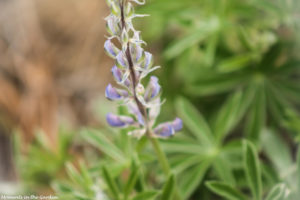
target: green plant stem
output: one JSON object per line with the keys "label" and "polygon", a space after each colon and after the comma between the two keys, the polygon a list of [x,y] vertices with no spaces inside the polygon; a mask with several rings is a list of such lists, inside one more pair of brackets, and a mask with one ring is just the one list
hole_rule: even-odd
{"label": "green plant stem", "polygon": [[152,145],[156,153],[157,157],[158,160],[162,168],[165,175],[168,176],[170,175],[171,171],[170,167],[165,154],[162,150],[157,139],[153,137],[149,137]]}
{"label": "green plant stem", "polygon": [[[151,142],[152,145],[155,152],[157,156],[157,158],[162,168],[164,173],[166,176],[167,178],[171,173],[171,169],[166,156],[161,147],[157,139],[158,138],[152,137],[151,138],[151,134],[149,134],[150,136],[148,137]],[[175,198],[173,199],[177,200],[181,200],[182,199],[177,188],[177,183],[175,186],[174,194]]]}

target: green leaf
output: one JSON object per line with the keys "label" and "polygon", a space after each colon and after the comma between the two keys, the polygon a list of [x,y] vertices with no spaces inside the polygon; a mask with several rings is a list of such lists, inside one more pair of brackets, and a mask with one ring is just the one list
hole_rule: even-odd
{"label": "green leaf", "polygon": [[225,182],[233,186],[235,185],[235,180],[232,171],[232,169],[229,164],[227,160],[221,155],[214,160],[213,167],[217,173],[220,178]]}
{"label": "green leaf", "polygon": [[237,55],[233,57],[222,61],[217,67],[220,72],[226,73],[242,69],[243,68],[249,66],[250,61],[253,59],[253,55],[251,54],[247,54],[243,55]]}
{"label": "green leaf", "polygon": [[163,148],[165,152],[170,153],[176,153],[195,154],[205,154],[205,148],[198,143],[197,141],[185,140],[184,138],[178,137],[179,138],[174,138],[167,140],[162,140],[161,143],[163,144]]}
{"label": "green leaf", "polygon": [[222,107],[218,114],[214,124],[214,132],[218,139],[218,142],[221,142],[225,137],[236,125],[241,119],[245,112],[249,106],[250,103],[253,98],[253,88],[249,87],[246,91],[242,92],[243,91],[239,90],[229,97],[228,99]]}
{"label": "green leaf", "polygon": [[199,141],[204,144],[211,144],[213,140],[212,134],[210,129],[207,123],[201,113],[197,111],[197,108],[192,105],[189,101],[181,97],[176,100],[176,109],[179,115],[182,119],[184,123],[184,124]]}
{"label": "green leaf", "polygon": [[128,180],[125,186],[124,193],[124,198],[125,200],[129,198],[128,197],[135,185],[137,180],[138,176],[139,169],[136,164],[135,161],[132,161],[131,168],[130,167],[131,172]]}
{"label": "green leaf", "polygon": [[[298,184],[298,188],[300,188],[300,146],[298,146],[297,161],[297,172]],[[300,189],[298,192],[299,196],[300,194]]]}
{"label": "green leaf", "polygon": [[132,200],[154,200],[157,195],[158,197],[159,192],[155,191],[146,191],[141,193],[140,193],[133,198]]}
{"label": "green leaf", "polygon": [[182,154],[178,155],[176,155],[172,156],[169,160],[173,171],[177,174],[178,174],[191,167],[202,162],[205,159],[207,159],[207,156],[199,155],[195,155],[189,156]]}
{"label": "green leaf", "polygon": [[201,27],[194,31],[189,35],[187,35],[176,41],[168,47],[164,54],[169,59],[176,57],[188,48],[192,46],[196,45],[211,34],[213,32],[218,30],[219,26],[219,22],[218,18],[214,17],[208,20],[207,20],[201,24]]}
{"label": "green leaf", "polygon": [[208,45],[207,45],[204,58],[205,60],[206,65],[208,65],[208,67],[211,67],[215,59],[216,51],[219,40],[219,35],[220,34],[216,33],[208,40]]}
{"label": "green leaf", "polygon": [[116,184],[108,170],[104,165],[102,168],[102,174],[105,181],[111,193],[114,197],[117,200],[121,199],[119,197],[119,192],[120,192]]}
{"label": "green leaf", "polygon": [[172,200],[173,195],[176,182],[175,184],[175,178],[173,174],[168,178],[168,179],[165,185],[164,186],[161,197],[159,198],[162,200]]}
{"label": "green leaf", "polygon": [[83,162],[84,161],[80,161],[79,165],[80,167],[80,173],[82,178],[84,182],[84,185],[81,187],[83,187],[87,190],[85,191],[90,191],[88,192],[92,191],[91,189],[93,185],[93,180],[86,166]]}
{"label": "green leaf", "polygon": [[52,184],[52,188],[54,188],[54,190],[58,193],[66,194],[67,193],[72,193],[73,191],[73,190],[72,186],[69,185],[65,183],[56,182]]}
{"label": "green leaf", "polygon": [[257,152],[255,146],[249,141],[244,140],[243,142],[243,146],[244,166],[246,174],[247,180],[247,181],[251,189],[252,195],[254,196],[255,200],[261,200],[262,196],[262,188],[261,171]]}
{"label": "green leaf", "polygon": [[281,174],[285,174],[287,170],[289,170],[293,164],[293,163],[290,151],[288,146],[279,135],[278,133],[271,130],[265,130],[263,131],[262,144],[264,149],[267,155],[275,167],[276,170]]}
{"label": "green leaf", "polygon": [[287,189],[285,185],[286,184],[278,184],[274,186],[271,190],[267,196],[265,200],[284,200],[287,194]]}
{"label": "green leaf", "polygon": [[97,148],[98,148],[107,155],[113,159],[122,163],[125,162],[125,157],[121,151],[102,133],[100,131],[92,130],[88,129],[90,130],[85,130],[81,132],[82,137]]}
{"label": "green leaf", "polygon": [[229,200],[247,200],[247,197],[234,188],[232,186],[225,183],[214,181],[208,181],[210,182],[206,182],[206,186],[212,191],[221,196]]}
{"label": "green leaf", "polygon": [[247,122],[246,129],[246,133],[249,139],[250,140],[255,143],[259,142],[259,137],[265,124],[266,112],[266,103],[265,97],[264,86],[260,84],[256,90],[255,96],[253,102],[253,104],[250,109],[250,114],[249,112]]}
{"label": "green leaf", "polygon": [[179,179],[180,189],[183,199],[189,199],[189,198],[202,181],[203,178],[211,164],[212,161],[210,160],[205,160],[198,164],[185,171],[186,172],[181,174],[181,179]]}
{"label": "green leaf", "polygon": [[67,171],[68,174],[71,179],[71,180],[80,185],[84,184],[84,182],[81,176],[75,168],[71,163],[67,163],[66,165]]}
{"label": "green leaf", "polygon": [[[245,83],[249,77],[244,74],[217,74],[213,75],[208,79],[204,77],[201,77],[200,80],[195,83],[187,84],[186,89],[187,93],[194,96],[202,96],[213,95],[226,92],[232,90],[245,84]],[[206,77],[209,73],[205,73]]]}

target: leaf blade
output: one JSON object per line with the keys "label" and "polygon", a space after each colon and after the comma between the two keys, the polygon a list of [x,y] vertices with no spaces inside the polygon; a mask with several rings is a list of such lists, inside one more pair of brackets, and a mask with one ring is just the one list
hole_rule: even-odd
{"label": "leaf blade", "polygon": [[262,196],[262,189],[261,170],[259,164],[259,162],[257,152],[255,146],[249,141],[245,140],[244,139],[243,144],[244,165],[247,181],[250,187],[252,194],[256,200],[261,200]]}
{"label": "leaf blade", "polygon": [[225,183],[220,182],[216,181],[208,181],[207,183],[206,181],[206,186],[212,191],[217,194],[229,200],[247,200],[247,197],[234,188],[232,186]]}

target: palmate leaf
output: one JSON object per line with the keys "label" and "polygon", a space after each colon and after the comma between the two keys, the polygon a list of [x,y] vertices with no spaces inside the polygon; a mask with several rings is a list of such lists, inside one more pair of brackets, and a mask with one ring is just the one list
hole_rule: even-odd
{"label": "palmate leaf", "polygon": [[221,155],[220,155],[214,160],[213,167],[214,169],[218,175],[223,181],[230,185],[234,186],[235,184],[235,179],[233,174],[232,169],[230,165],[226,159]]}
{"label": "palmate leaf", "polygon": [[209,159],[207,159],[185,171],[186,172],[181,174],[181,178],[179,178],[179,183],[181,192],[183,199],[188,199],[190,196],[199,185],[202,181],[207,171],[210,166],[212,161]]}
{"label": "palmate leaf", "polygon": [[287,115],[287,111],[291,111],[297,113],[297,109],[291,104],[283,94],[281,90],[277,88],[275,84],[273,82],[275,81],[270,81],[266,82],[267,89],[266,90],[268,101],[268,107],[271,112],[274,119],[275,120],[277,121],[279,126],[283,126],[283,122],[288,119]]}
{"label": "palmate leaf", "polygon": [[201,24],[201,26],[190,34],[185,36],[181,39],[178,40],[172,44],[167,49],[164,54],[165,54],[166,58],[170,59],[176,57],[188,48],[197,44],[206,38],[212,33],[217,31],[219,28],[219,22],[218,18],[214,17],[212,18],[207,20]]}
{"label": "palmate leaf", "polygon": [[159,194],[159,192],[157,191],[147,191],[140,193],[135,196],[132,200],[154,200],[156,196],[157,197]]}
{"label": "palmate leaf", "polygon": [[251,189],[252,194],[255,200],[261,200],[262,198],[262,184],[261,171],[257,152],[255,146],[249,141],[245,140],[244,139],[243,144],[244,165],[244,166],[248,183]]}
{"label": "palmate leaf", "polygon": [[233,57],[222,61],[217,67],[218,71],[225,73],[226,73],[234,71],[241,70],[241,69],[246,67],[249,66],[250,62],[253,58],[252,52],[244,55],[237,55]]}
{"label": "palmate leaf", "polygon": [[108,187],[111,194],[114,198],[114,199],[118,200],[121,198],[119,197],[120,191],[116,183],[113,179],[108,169],[106,168],[108,167],[103,166],[102,171],[103,178],[105,181]]}
{"label": "palmate leaf", "polygon": [[176,138],[175,138],[168,140],[162,140],[161,143],[163,144],[163,148],[165,152],[170,153],[175,153],[194,154],[204,154],[206,150],[205,149],[198,141],[193,141],[193,140],[180,137]]}
{"label": "palmate leaf", "polygon": [[173,174],[171,174],[166,183],[164,186],[161,197],[160,196],[160,200],[172,200],[173,195],[175,187],[175,178]]}
{"label": "palmate leaf", "polygon": [[139,172],[139,169],[137,165],[133,159],[131,166],[130,171],[131,169],[131,172],[124,189],[124,200],[127,200],[128,198],[128,197],[132,191],[137,181]]}
{"label": "palmate leaf", "polygon": [[290,151],[288,145],[279,137],[278,133],[271,130],[264,130],[262,140],[262,145],[265,151],[267,156],[268,156],[272,163],[279,173],[280,174],[285,174],[285,171],[289,169],[292,165],[293,164]]}
{"label": "palmate leaf", "polygon": [[214,140],[213,136],[209,127],[203,116],[197,110],[191,103],[182,97],[181,97],[176,100],[176,106],[177,112],[182,119],[185,125],[202,144],[211,144]]}
{"label": "palmate leaf", "polygon": [[85,129],[85,130],[81,132],[81,136],[87,141],[93,145],[108,156],[117,161],[118,162],[124,163],[126,160],[124,154],[101,132],[97,130]]}
{"label": "palmate leaf", "polygon": [[256,89],[255,94],[255,96],[252,104],[249,110],[250,110],[247,119],[246,132],[248,139],[255,143],[257,143],[259,140],[260,135],[265,124],[266,112],[266,104],[264,86],[263,84],[259,84]]}
{"label": "palmate leaf", "polygon": [[222,182],[212,181],[208,181],[207,183],[206,181],[206,186],[212,191],[228,200],[247,200],[248,198],[237,190],[230,185],[227,184]]}
{"label": "palmate leaf", "polygon": [[249,78],[250,77],[246,74],[240,74],[242,73],[234,74],[235,73],[227,74],[218,73],[220,74],[209,75],[211,74],[207,72],[203,74],[209,77],[209,78],[202,77],[196,82],[186,85],[185,88],[188,94],[195,96],[202,96],[213,95],[221,93],[224,93],[235,89],[245,84]]}
{"label": "palmate leaf", "polygon": [[206,155],[194,155],[190,156],[184,155],[180,154],[182,155],[175,155],[170,158],[170,163],[175,174],[179,174],[183,172],[185,171],[183,170],[188,170],[189,167],[196,165],[207,159],[209,157]]}
{"label": "palmate leaf", "polygon": [[249,106],[251,101],[253,98],[253,89],[254,88],[250,87],[245,91],[243,91],[239,90],[229,97],[217,115],[217,117],[214,124],[214,133],[216,136],[219,143],[223,140],[226,136],[235,126],[241,119],[244,114]]}
{"label": "palmate leaf", "polygon": [[265,199],[266,200],[285,200],[285,198],[288,194],[288,191],[285,185],[286,184],[278,184],[274,186],[269,193]]}
{"label": "palmate leaf", "polygon": [[[300,188],[300,148],[298,145],[297,160],[297,176],[298,184],[298,188]],[[300,190],[298,190],[298,196],[300,196]]]}

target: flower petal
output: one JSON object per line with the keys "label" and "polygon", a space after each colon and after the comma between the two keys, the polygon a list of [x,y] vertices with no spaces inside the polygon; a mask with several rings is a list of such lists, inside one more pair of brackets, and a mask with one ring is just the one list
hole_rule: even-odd
{"label": "flower petal", "polygon": [[120,51],[116,57],[118,66],[125,68],[128,68],[128,63],[124,53],[121,51]]}
{"label": "flower petal", "polygon": [[140,125],[144,126],[145,124],[143,116],[139,110],[137,106],[134,102],[130,101],[129,103],[128,101],[128,106],[127,104],[129,112],[135,116]]}
{"label": "flower petal", "polygon": [[151,76],[150,81],[146,89],[144,97],[145,99],[145,101],[149,101],[158,95],[160,91],[161,87],[158,82],[158,78],[155,76]]}
{"label": "flower petal", "polygon": [[162,124],[161,124],[157,126],[154,130],[154,132],[157,136],[162,137],[169,137],[173,135],[174,135],[175,132],[173,128],[171,123],[167,122]]}
{"label": "flower petal", "polygon": [[120,116],[110,113],[108,113],[106,117],[106,119],[109,125],[115,127],[124,127],[130,125],[134,123],[134,120],[130,117],[124,116]]}
{"label": "flower petal", "polygon": [[104,47],[107,54],[113,58],[115,58],[118,54],[120,50],[112,43],[110,39],[109,39],[104,43]]}
{"label": "flower petal", "polygon": [[117,82],[121,82],[122,80],[122,75],[123,75],[121,70],[116,66],[113,66],[112,70],[111,70],[114,77]]}
{"label": "flower petal", "polygon": [[172,123],[172,126],[173,128],[176,132],[181,130],[183,127],[183,123],[181,119],[180,118],[176,118]]}
{"label": "flower petal", "polygon": [[112,86],[110,83],[106,88],[105,93],[106,98],[108,98],[110,100],[118,100],[122,99],[126,97],[128,97],[128,92],[124,90],[120,90],[113,87]]}

